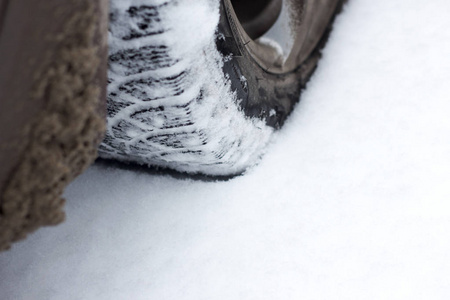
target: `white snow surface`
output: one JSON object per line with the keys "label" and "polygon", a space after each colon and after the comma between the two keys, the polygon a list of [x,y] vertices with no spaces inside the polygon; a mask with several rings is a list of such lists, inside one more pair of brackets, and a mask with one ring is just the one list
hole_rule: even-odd
{"label": "white snow surface", "polygon": [[59,227],[42,229],[0,256],[0,299],[184,299],[450,299],[450,178],[450,87],[447,83],[450,77],[450,2],[446,0],[352,0],[338,18],[320,64],[294,113],[269,148],[262,162],[244,175],[228,181],[208,182],[174,178],[168,175],[121,169],[112,166],[94,165],[67,189],[67,221]]}

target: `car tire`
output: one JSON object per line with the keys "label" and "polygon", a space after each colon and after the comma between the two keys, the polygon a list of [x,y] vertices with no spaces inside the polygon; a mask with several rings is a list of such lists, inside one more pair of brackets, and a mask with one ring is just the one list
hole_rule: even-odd
{"label": "car tire", "polygon": [[297,47],[296,54],[284,58],[286,63],[281,62],[279,49],[265,38],[250,38],[237,16],[231,0],[169,1],[148,0],[136,5],[125,4],[119,0],[112,0],[111,7],[109,37],[108,123],[106,137],[99,149],[101,157],[191,173],[198,173],[216,176],[238,175],[257,163],[265,150],[273,132],[281,127],[299,99],[300,93],[316,66],[334,18],[343,5],[343,0],[301,1],[290,1],[290,8],[301,21],[293,29],[301,38],[295,41],[293,48]]}

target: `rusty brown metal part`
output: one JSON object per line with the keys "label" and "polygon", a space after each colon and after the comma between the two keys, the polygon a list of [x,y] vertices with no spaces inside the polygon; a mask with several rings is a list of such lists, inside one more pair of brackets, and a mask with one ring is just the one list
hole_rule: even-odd
{"label": "rusty brown metal part", "polygon": [[12,242],[20,239],[41,226],[59,223],[64,219],[62,192],[66,185],[95,159],[97,145],[100,140],[104,126],[104,117],[107,58],[107,32],[108,0],[74,0],[58,1],[15,0],[1,3],[2,12],[0,39],[0,251],[8,248]]}
{"label": "rusty brown metal part", "polygon": [[[285,34],[293,34],[293,45],[286,57],[281,62],[279,56],[275,53],[273,48],[261,43],[249,34],[242,22],[236,22],[240,37],[247,50],[260,66],[269,72],[279,74],[291,72],[305,62],[317,45],[324,34],[332,19],[341,0],[284,0],[283,5],[287,6],[289,10],[289,16],[290,32]],[[225,0],[226,5],[230,11],[230,15],[237,20],[239,20],[239,16],[233,7],[234,3],[229,0]],[[267,23],[261,22],[260,25],[264,27]],[[238,8],[243,10],[244,6]]]}

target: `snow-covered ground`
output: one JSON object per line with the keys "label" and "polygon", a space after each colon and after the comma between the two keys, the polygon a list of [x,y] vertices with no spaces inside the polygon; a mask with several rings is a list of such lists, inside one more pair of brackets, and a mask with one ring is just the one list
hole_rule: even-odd
{"label": "snow-covered ground", "polygon": [[446,0],[351,0],[338,20],[319,67],[295,112],[269,148],[262,162],[245,175],[228,181],[208,182],[101,165],[93,166],[67,189],[67,221],[61,226],[41,230],[0,256],[0,299],[10,300],[25,299],[292,299],[450,299],[450,84],[450,2]]}

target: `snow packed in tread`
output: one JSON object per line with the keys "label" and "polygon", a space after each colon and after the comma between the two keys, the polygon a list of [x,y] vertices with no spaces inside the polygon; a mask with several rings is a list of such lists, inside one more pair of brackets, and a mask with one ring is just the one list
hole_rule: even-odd
{"label": "snow packed in tread", "polygon": [[237,105],[238,101],[222,71],[223,58],[217,50],[215,43],[219,18],[219,0],[186,1],[163,1],[151,0],[129,1],[112,0],[111,11],[108,84],[108,121],[106,137],[99,149],[100,157],[173,169],[184,172],[214,175],[227,175],[240,173],[257,162],[274,131],[261,120],[247,118]]}

